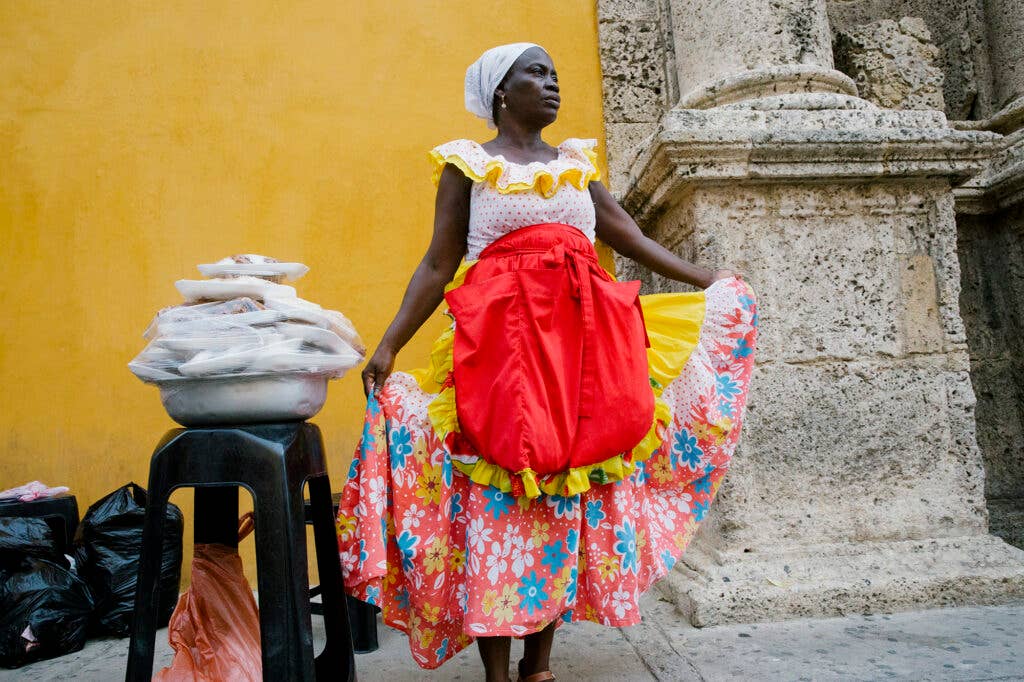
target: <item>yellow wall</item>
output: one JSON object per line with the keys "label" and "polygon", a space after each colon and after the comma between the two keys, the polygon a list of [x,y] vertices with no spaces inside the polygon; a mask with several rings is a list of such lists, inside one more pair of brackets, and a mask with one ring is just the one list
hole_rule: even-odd
{"label": "yellow wall", "polygon": [[[156,389],[133,378],[125,364],[144,346],[141,333],[157,309],[180,301],[172,282],[199,276],[193,266],[234,253],[255,252],[307,263],[312,271],[297,284],[301,296],[347,313],[372,347],[399,305],[403,290],[430,237],[433,202],[426,149],[458,136],[489,140],[490,131],[461,107],[464,69],[486,47],[526,39],[548,47],[560,72],[564,111],[545,137],[554,144],[569,136],[603,138],[595,7],[584,0],[384,2],[238,2],[9,0],[0,4],[0,237],[4,266],[0,286],[0,489],[36,479],[72,487],[82,508],[129,479],[146,486],[149,454],[161,434],[173,425],[161,408]],[[324,432],[335,489],[339,489],[361,425],[362,396],[357,371],[332,384],[328,404],[315,421]],[[399,357],[399,367],[419,366],[444,318],[437,314]],[[251,578],[253,562],[250,539],[243,551]],[[174,496],[189,513],[189,495]]]}

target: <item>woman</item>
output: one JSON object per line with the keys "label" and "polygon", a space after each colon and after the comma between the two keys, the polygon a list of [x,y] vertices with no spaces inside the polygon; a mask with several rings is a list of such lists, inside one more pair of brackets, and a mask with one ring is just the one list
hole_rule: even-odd
{"label": "woman", "polygon": [[[616,627],[639,623],[637,599],[678,560],[713,498],[735,448],[753,362],[757,318],[753,293],[738,275],[688,264],[645,236],[600,183],[592,140],[570,138],[554,148],[541,139],[541,131],[555,120],[560,104],[557,74],[547,51],[528,42],[489,49],[466,72],[466,107],[499,131],[488,143],[456,140],[432,149],[437,189],[434,235],[426,255],[414,273],[399,310],[362,374],[369,398],[363,436],[351,466],[338,518],[339,541],[348,592],[381,608],[385,622],[406,632],[417,664],[434,669],[476,638],[489,682],[508,679],[510,636],[526,639],[518,677],[528,682],[554,679],[548,664],[554,629],[560,621],[589,620]],[[705,289],[696,293],[637,296],[639,282],[616,282],[597,264],[593,237],[663,276]],[[396,355],[445,297],[455,322],[435,343],[429,369],[391,373]]]}

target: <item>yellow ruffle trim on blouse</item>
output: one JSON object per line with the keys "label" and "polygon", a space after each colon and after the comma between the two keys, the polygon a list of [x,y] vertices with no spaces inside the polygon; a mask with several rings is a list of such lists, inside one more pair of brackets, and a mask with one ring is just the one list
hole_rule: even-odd
{"label": "yellow ruffle trim on blouse", "polygon": [[[512,492],[521,499],[537,498],[541,494],[568,496],[579,494],[598,484],[622,480],[633,472],[636,462],[647,461],[660,446],[672,417],[670,408],[661,397],[664,387],[681,372],[698,342],[705,311],[705,297],[702,291],[691,293],[667,293],[640,297],[651,346],[648,350],[648,363],[652,389],[655,399],[655,411],[649,431],[633,449],[600,462],[553,474],[542,475],[528,469],[513,473],[478,457],[468,462],[453,457],[453,465],[477,483],[495,487],[505,492]],[[448,327],[436,340],[432,349],[430,367],[410,372],[423,390],[437,395],[428,406],[428,418],[442,441],[459,430],[455,389],[448,380],[453,364],[454,327]],[[459,287],[472,263],[463,263],[448,289]]]}
{"label": "yellow ruffle trim on blouse", "polygon": [[[433,165],[432,182],[437,186],[446,163],[454,165],[465,175],[476,182],[487,182],[502,194],[535,190],[545,198],[553,197],[564,182],[570,184],[581,190],[586,190],[590,181],[600,180],[601,175],[597,165],[597,156],[593,148],[583,145],[584,141],[579,140],[580,145],[568,147],[569,154],[576,153],[576,157],[564,156],[547,163],[535,162],[527,164],[516,164],[499,157],[493,157],[479,149],[481,158],[471,159],[469,149],[460,150],[451,143],[430,150],[429,154]],[[581,152],[586,161],[579,158]],[[568,144],[567,140],[560,148]]]}

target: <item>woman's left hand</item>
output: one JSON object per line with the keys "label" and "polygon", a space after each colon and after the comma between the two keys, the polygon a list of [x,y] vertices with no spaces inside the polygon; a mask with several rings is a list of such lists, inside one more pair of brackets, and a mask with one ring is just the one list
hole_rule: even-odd
{"label": "woman's left hand", "polygon": [[715,282],[722,279],[726,279],[732,277],[741,280],[743,279],[743,274],[739,272],[728,269],[715,269],[712,273],[710,278],[705,288],[710,287]]}

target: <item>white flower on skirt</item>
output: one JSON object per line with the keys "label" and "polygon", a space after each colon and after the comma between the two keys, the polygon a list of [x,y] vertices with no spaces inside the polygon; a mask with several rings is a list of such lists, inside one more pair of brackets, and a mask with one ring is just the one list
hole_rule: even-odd
{"label": "white flower on skirt", "polygon": [[386,488],[383,476],[378,476],[373,478],[368,482],[369,492],[369,502],[374,506],[376,514],[379,515],[383,513],[386,502]]}
{"label": "white flower on skirt", "polygon": [[615,610],[615,614],[619,618],[625,617],[627,611],[632,610],[631,597],[632,596],[627,590],[616,590],[612,596],[612,604]]}

